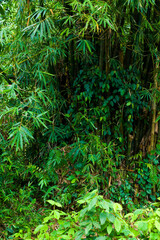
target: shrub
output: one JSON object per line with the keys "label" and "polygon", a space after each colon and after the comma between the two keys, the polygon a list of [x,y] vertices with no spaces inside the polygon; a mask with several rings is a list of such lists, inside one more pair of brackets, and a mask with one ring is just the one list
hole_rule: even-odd
{"label": "shrub", "polygon": [[123,240],[127,239],[128,240],[145,239],[156,240],[160,239],[160,212],[159,203],[155,203],[152,207],[142,209],[138,209],[133,212],[126,215],[123,214],[123,210],[121,205],[110,200],[105,200],[102,195],[98,195],[97,190],[88,193],[81,199],[77,201],[78,205],[82,205],[82,210],[75,212],[66,213],[59,209],[62,207],[62,205],[52,200],[48,200],[49,204],[53,205],[54,210],[52,210],[48,216],[44,218],[43,223],[35,228],[33,234],[31,229],[26,229],[26,231],[19,231],[19,233],[14,234],[14,239],[34,239],[48,239],[57,240],[72,239],[79,240],[83,239],[94,240]]}

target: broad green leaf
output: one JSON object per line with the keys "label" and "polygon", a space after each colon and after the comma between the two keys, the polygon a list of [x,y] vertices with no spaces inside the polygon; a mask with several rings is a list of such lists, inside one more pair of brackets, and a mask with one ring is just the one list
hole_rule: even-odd
{"label": "broad green leaf", "polygon": [[85,229],[85,233],[87,236],[89,232],[92,228],[92,223],[90,223]]}
{"label": "broad green leaf", "polygon": [[136,223],[135,221],[135,226],[137,226],[139,230],[140,230],[144,232],[148,231],[148,222],[144,221],[137,221]]}
{"label": "broad green leaf", "polygon": [[160,234],[152,232],[151,231],[149,238],[149,240],[159,240],[160,238]]}
{"label": "broad green leaf", "polygon": [[99,236],[101,237],[96,237],[95,240],[106,240],[108,238],[105,236]]}
{"label": "broad green leaf", "polygon": [[136,209],[134,212],[135,215],[139,215],[144,213],[144,210],[142,209]]}
{"label": "broad green leaf", "polygon": [[101,224],[100,226],[99,222],[93,221],[92,224],[93,224],[95,228],[100,229],[101,228]]}
{"label": "broad green leaf", "polygon": [[114,225],[117,232],[119,232],[121,229],[121,222],[117,217],[114,222]]}
{"label": "broad green leaf", "polygon": [[52,215],[51,216],[45,217],[43,221],[43,223],[45,223],[54,218]]}
{"label": "broad green leaf", "polygon": [[113,206],[115,213],[118,209],[118,211],[122,211],[122,206],[120,204],[116,203],[114,203]]}
{"label": "broad green leaf", "polygon": [[47,202],[48,202],[52,205],[59,207],[61,207],[63,206],[59,203],[52,200],[47,200]]}
{"label": "broad green leaf", "polygon": [[111,231],[112,233],[113,228],[111,224],[107,226],[107,231],[110,236]]}
{"label": "broad green leaf", "polygon": [[100,222],[102,226],[106,221],[107,219],[107,213],[103,212],[101,213],[100,214]]}
{"label": "broad green leaf", "polygon": [[156,210],[156,214],[160,217],[160,208]]}
{"label": "broad green leaf", "polygon": [[90,201],[90,202],[88,206],[88,209],[89,211],[96,205],[97,201],[97,197],[96,197],[94,198]]}
{"label": "broad green leaf", "polygon": [[158,230],[159,232],[160,230],[160,221],[159,223],[156,219],[155,224],[155,225]]}
{"label": "broad green leaf", "polygon": [[114,223],[115,219],[115,217],[112,213],[108,213],[108,215],[107,216],[109,221],[113,223]]}
{"label": "broad green leaf", "polygon": [[39,225],[39,227],[38,225],[34,231],[34,234],[37,234],[39,231],[42,232],[40,231],[45,232],[48,230],[48,226],[46,225]]}
{"label": "broad green leaf", "polygon": [[71,238],[71,236],[63,234],[61,235],[61,239],[63,239],[70,240]]}
{"label": "broad green leaf", "polygon": [[101,202],[100,200],[99,206],[104,209],[107,211],[105,212],[109,212],[110,203],[106,202],[108,201],[103,200]]}
{"label": "broad green leaf", "polygon": [[60,217],[60,212],[56,210],[54,210],[54,217],[58,220]]}
{"label": "broad green leaf", "polygon": [[76,236],[75,240],[82,240],[82,237],[84,233],[83,231],[78,231],[76,234]]}
{"label": "broad green leaf", "polygon": [[132,103],[131,102],[127,102],[126,106],[130,106]]}
{"label": "broad green leaf", "polygon": [[[85,208],[80,211],[80,218],[83,218],[88,210],[88,207]],[[78,202],[79,202],[79,201],[78,200]]]}
{"label": "broad green leaf", "polygon": [[72,235],[72,237],[75,233],[75,229],[74,228],[70,228],[68,232],[68,235]]}

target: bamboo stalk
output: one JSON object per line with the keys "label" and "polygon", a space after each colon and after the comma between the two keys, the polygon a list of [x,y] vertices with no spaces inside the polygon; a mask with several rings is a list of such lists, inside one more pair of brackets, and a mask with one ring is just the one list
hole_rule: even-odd
{"label": "bamboo stalk", "polygon": [[108,75],[109,71],[109,56],[110,42],[111,33],[111,29],[109,28],[107,32],[106,30],[105,37],[105,63],[106,77]]}
{"label": "bamboo stalk", "polygon": [[[151,134],[151,135],[150,151],[152,151],[154,149],[155,145],[155,127],[156,113],[157,109],[156,98],[156,94],[154,91],[152,106],[153,113],[152,118]],[[159,58],[157,58],[155,65],[154,80],[154,90],[156,90],[158,86],[158,76],[159,62]]]}
{"label": "bamboo stalk", "polygon": [[99,68],[102,73],[103,70],[103,65],[104,51],[104,41],[103,37],[101,38],[100,39],[100,50],[99,63]]}

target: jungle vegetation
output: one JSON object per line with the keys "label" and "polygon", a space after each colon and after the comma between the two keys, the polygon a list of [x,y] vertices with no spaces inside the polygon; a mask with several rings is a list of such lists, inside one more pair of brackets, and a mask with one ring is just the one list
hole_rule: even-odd
{"label": "jungle vegetation", "polygon": [[160,101],[160,4],[159,0],[23,0],[0,0],[0,235],[1,239],[87,239],[91,240],[134,239],[160,239],[160,210],[158,200],[160,200]]}

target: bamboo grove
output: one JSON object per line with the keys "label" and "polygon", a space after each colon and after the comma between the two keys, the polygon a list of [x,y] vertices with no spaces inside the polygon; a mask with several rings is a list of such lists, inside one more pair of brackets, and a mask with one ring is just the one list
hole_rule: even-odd
{"label": "bamboo grove", "polygon": [[[42,194],[44,202],[50,196],[59,197],[64,204],[70,204],[80,195],[90,189],[98,188],[103,194],[123,203],[132,200],[136,205],[141,191],[147,199],[154,200],[158,197],[159,187],[160,122],[160,87],[159,83],[160,41],[160,7],[159,0],[64,0],[10,0],[6,1],[0,0],[0,122],[1,186],[3,186],[2,195],[0,202],[4,208],[10,193],[15,194],[15,189],[14,185],[20,188],[32,183],[34,187],[40,189],[38,193],[33,192],[38,200]],[[144,175],[149,179],[149,190],[142,190],[147,180],[141,180]],[[116,186],[120,187],[125,186],[122,190],[122,194],[116,191]],[[63,186],[60,191],[58,186]],[[126,186],[130,186],[126,192]]]}

